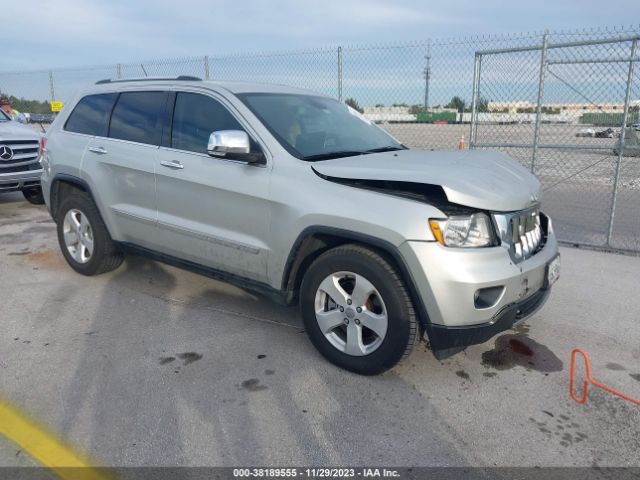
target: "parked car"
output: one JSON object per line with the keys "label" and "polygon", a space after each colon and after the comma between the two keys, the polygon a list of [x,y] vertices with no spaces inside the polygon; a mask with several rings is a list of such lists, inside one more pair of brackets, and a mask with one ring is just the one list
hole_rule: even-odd
{"label": "parked car", "polygon": [[482,343],[536,312],[546,302],[560,269],[558,249],[550,218],[540,211],[541,184],[529,171],[503,153],[484,151],[429,151],[409,149],[356,111],[333,99],[290,87],[242,83],[217,83],[188,78],[103,81],[85,90],[59,114],[47,133],[43,161],[43,189],[49,210],[56,223],[61,251],[70,267],[86,276],[117,269],[127,252],[142,254],[299,305],[306,332],[321,354],[340,367],[362,374],[379,374],[407,356],[424,333],[436,357],[445,358],[472,344]]}
{"label": "parked car", "polygon": [[27,201],[33,204],[43,204],[44,200],[40,186],[40,178],[42,171],[39,161],[40,135],[28,127],[10,118],[4,111],[0,110],[0,193],[15,191],[21,191]]}
{"label": "parked car", "polygon": [[576,133],[576,137],[595,137],[595,133],[596,133],[594,129],[589,128],[587,129],[583,129]]}
{"label": "parked car", "polygon": [[30,123],[50,123],[55,119],[55,115],[53,114],[32,113],[29,118],[28,121]]}
{"label": "parked car", "polygon": [[611,128],[607,128],[607,129],[596,132],[594,136],[597,138],[613,138],[617,135],[616,134],[615,130]]}

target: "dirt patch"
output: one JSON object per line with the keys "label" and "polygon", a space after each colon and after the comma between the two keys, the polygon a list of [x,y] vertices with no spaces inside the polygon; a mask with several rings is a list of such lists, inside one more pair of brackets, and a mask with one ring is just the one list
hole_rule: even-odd
{"label": "dirt patch", "polygon": [[62,256],[58,251],[48,250],[33,252],[25,256],[30,262],[40,267],[49,268],[59,268],[64,266],[65,264],[64,260]]}
{"label": "dirt patch", "polygon": [[485,367],[500,370],[506,370],[512,368],[517,365],[524,367],[529,370],[534,370],[544,372],[554,372],[563,370],[563,362],[552,352],[548,348],[521,334],[507,334],[499,337],[495,342],[494,349],[487,351],[482,354],[482,363]]}

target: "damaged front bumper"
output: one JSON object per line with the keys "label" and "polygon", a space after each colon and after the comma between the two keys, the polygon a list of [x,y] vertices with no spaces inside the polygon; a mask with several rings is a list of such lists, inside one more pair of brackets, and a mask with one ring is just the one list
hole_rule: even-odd
{"label": "damaged front bumper", "polygon": [[445,358],[471,345],[485,342],[497,334],[512,327],[516,323],[532,315],[544,305],[550,294],[549,270],[558,268],[558,244],[549,222],[549,229],[545,228],[543,245],[535,254],[519,262],[514,259],[512,253],[505,245],[486,248],[447,248],[435,242],[406,242],[399,248],[408,265],[427,317],[420,319],[433,352],[437,358]]}

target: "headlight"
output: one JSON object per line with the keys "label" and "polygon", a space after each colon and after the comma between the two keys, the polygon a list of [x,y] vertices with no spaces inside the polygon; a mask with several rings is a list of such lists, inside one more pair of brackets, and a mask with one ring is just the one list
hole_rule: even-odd
{"label": "headlight", "polygon": [[477,213],[469,216],[452,216],[445,220],[431,219],[429,223],[434,236],[441,245],[452,247],[485,247],[494,245],[496,243],[490,218],[485,213]]}

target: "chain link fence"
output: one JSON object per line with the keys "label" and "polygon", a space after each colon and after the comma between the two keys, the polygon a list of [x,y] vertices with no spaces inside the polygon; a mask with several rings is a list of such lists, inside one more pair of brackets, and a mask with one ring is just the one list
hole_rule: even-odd
{"label": "chain link fence", "polygon": [[504,151],[535,172],[544,185],[543,207],[553,218],[558,237],[564,242],[640,253],[640,159],[637,141],[640,132],[630,125],[640,123],[640,74],[638,66],[640,26],[587,31],[538,33],[431,40],[399,44],[357,45],[303,50],[166,59],[101,66],[21,72],[0,72],[0,92],[18,99],[69,102],[77,90],[100,79],[188,75],[205,79],[276,83],[309,89],[349,102],[411,148],[456,149],[462,140],[472,148],[487,148]]}
{"label": "chain link fence", "polygon": [[544,207],[553,215],[559,239],[576,244],[640,252],[640,184],[640,151],[635,124],[640,124],[637,69],[639,36],[636,32],[617,35],[572,38],[565,35],[543,34],[535,46],[478,50],[475,55],[471,140],[471,147],[504,150],[534,172],[542,182],[544,190]]}

